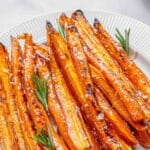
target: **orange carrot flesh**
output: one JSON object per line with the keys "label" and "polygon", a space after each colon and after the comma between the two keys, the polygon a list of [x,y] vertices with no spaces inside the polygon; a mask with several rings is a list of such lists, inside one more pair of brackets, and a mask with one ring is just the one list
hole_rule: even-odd
{"label": "orange carrot flesh", "polygon": [[50,66],[52,74],[52,79],[54,84],[55,90],[61,105],[65,116],[66,121],[67,121],[69,126],[67,126],[68,128],[68,133],[72,139],[73,140],[74,138],[74,142],[75,144],[78,149],[86,149],[91,148],[89,147],[93,145],[90,145],[89,136],[87,135],[86,128],[84,130],[83,127],[85,126],[81,120],[79,116],[80,113],[77,106],[76,107],[75,101],[70,93],[69,89],[68,89],[61,73],[56,63],[54,56],[51,51],[50,56]]}
{"label": "orange carrot flesh", "polygon": [[121,70],[121,69],[118,68],[113,60],[105,49],[102,45],[94,35],[94,33],[89,25],[83,16],[81,12],[77,11],[72,16],[72,22],[74,23],[78,30],[80,36],[84,45],[84,50],[89,62],[90,62],[95,66],[101,70],[103,74],[117,92],[120,97],[122,97],[122,100],[124,104],[129,112],[133,120],[138,121],[144,120],[144,116],[142,111],[137,101],[138,98],[139,100],[139,97],[135,94],[136,92],[133,86],[126,77]]}
{"label": "orange carrot flesh", "polygon": [[106,48],[106,49],[110,54],[119,64],[124,71],[124,72],[128,78],[129,78],[139,91],[140,91],[144,94],[143,97],[144,99],[150,103],[150,81],[142,71],[127,55],[124,51],[123,48],[116,43],[109,34],[104,28],[100,22],[97,21],[99,20],[95,20],[94,26],[97,31],[97,35],[102,43]]}
{"label": "orange carrot flesh", "polygon": [[46,124],[48,125],[52,134],[54,145],[56,149],[68,150],[68,149],[65,144],[55,131],[48,117],[44,108],[40,102],[38,100],[35,94],[34,93],[34,88],[35,90],[34,84],[32,78],[34,74],[35,58],[35,51],[33,47],[33,45],[32,36],[27,34],[25,36],[25,43],[24,60],[25,58],[24,65],[24,76],[25,88],[25,92],[32,118],[34,122],[36,129],[38,133],[42,130],[40,129],[46,129]]}
{"label": "orange carrot flesh", "polygon": [[[10,77],[10,73],[9,62],[8,55],[7,51],[1,43],[0,46],[0,56],[1,54],[0,60],[1,64],[0,62],[0,75],[3,83],[5,83],[4,85],[4,89],[6,92],[6,103],[12,119],[12,124],[14,128],[15,138],[16,141],[14,141],[15,145],[13,146],[17,148],[18,147],[23,150],[26,149],[25,146],[25,145],[21,129],[20,124],[17,113],[17,109],[15,105],[15,100],[13,94],[13,89],[11,83]],[[18,145],[17,143],[18,140]]]}
{"label": "orange carrot flesh", "polygon": [[106,99],[97,87],[95,87],[95,93],[97,102],[100,107],[104,113],[104,114],[106,117],[108,121],[108,122],[112,123],[112,125],[115,129],[115,130],[121,138],[123,138],[129,145],[133,146],[137,144],[137,140],[136,139],[133,135],[131,131],[126,124],[119,115],[110,105]]}
{"label": "orange carrot flesh", "polygon": [[88,63],[86,57],[84,53],[83,48],[80,42],[76,28],[73,26],[70,27],[66,29],[66,34],[68,49],[69,50],[74,64],[82,87],[85,97],[90,101],[96,105],[95,99],[93,93],[93,83],[91,79],[91,75],[90,75]]}
{"label": "orange carrot flesh", "polygon": [[54,51],[55,56],[58,63],[62,69],[63,75],[66,76],[69,82],[70,87],[78,98],[77,99],[80,104],[81,110],[85,118],[91,127],[96,130],[99,136],[99,137],[107,148],[107,146],[113,149],[117,148],[118,146],[117,144],[113,143],[107,134],[104,130],[105,126],[106,125],[104,120],[98,120],[96,111],[91,102],[86,99],[84,95],[83,91],[81,87],[80,82],[78,77],[74,66],[69,52],[67,48],[67,46],[65,42],[59,34],[55,31],[53,27],[50,24],[48,25],[51,31],[51,40]]}
{"label": "orange carrot flesh", "polygon": [[126,75],[136,87],[139,92],[136,94],[139,94],[141,98],[139,99],[138,100],[139,104],[140,104],[143,111],[148,120],[150,120],[150,107],[149,109],[150,102],[149,104],[150,96],[150,82],[146,76],[144,74],[136,65],[127,55],[120,46],[120,48],[119,49],[116,45],[116,43],[110,36],[98,21],[99,20],[96,20],[94,25],[97,31],[96,34],[98,38],[105,47],[106,49],[115,60],[117,60],[117,61],[123,70]]}
{"label": "orange carrot flesh", "polygon": [[113,106],[123,118],[124,119],[133,127],[137,130],[140,131],[138,130],[142,131],[140,130],[145,130],[145,126],[139,123],[134,122],[131,118],[129,113],[128,112],[126,108],[120,99],[117,95],[115,91],[109,84],[107,80],[105,80],[105,79],[101,72],[96,68],[90,64],[90,69],[93,81],[96,86],[100,89],[110,102],[112,104],[112,108]]}
{"label": "orange carrot flesh", "polygon": [[16,106],[18,109],[21,124],[22,132],[23,130],[23,135],[25,140],[27,149],[31,150],[35,150],[39,149],[39,147],[35,140],[33,138],[35,134],[34,130],[32,126],[32,123],[30,119],[29,113],[27,107],[27,105],[25,101],[22,86],[22,80],[21,82],[22,75],[21,70],[22,72],[22,55],[21,48],[19,44],[19,43],[16,38],[12,37],[12,48],[11,53],[12,71],[14,84],[13,88],[14,87],[15,94]]}

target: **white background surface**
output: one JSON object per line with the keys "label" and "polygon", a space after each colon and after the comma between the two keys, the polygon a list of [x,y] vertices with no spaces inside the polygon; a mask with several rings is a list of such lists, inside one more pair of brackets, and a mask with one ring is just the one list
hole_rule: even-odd
{"label": "white background surface", "polygon": [[103,10],[120,13],[125,15],[130,16],[143,22],[149,25],[150,25],[150,0],[0,0],[0,33],[7,31],[10,28],[27,20],[31,19],[36,16],[47,13],[48,12],[62,11],[69,10],[82,9],[99,10]]}

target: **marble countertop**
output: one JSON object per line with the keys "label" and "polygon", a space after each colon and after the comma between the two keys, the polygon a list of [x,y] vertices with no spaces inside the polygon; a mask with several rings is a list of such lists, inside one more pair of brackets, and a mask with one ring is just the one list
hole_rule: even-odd
{"label": "marble countertop", "polygon": [[8,30],[12,27],[23,22],[33,18],[34,17],[48,12],[52,12],[70,10],[80,9],[93,10],[104,10],[123,14],[132,17],[141,21],[146,24],[150,25],[150,0],[43,0],[45,1],[39,0],[0,0],[0,33],[4,32]]}

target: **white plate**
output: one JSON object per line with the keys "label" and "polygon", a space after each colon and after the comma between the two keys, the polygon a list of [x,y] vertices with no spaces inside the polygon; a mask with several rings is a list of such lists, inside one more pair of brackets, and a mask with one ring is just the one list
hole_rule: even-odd
{"label": "white plate", "polygon": [[[131,28],[131,34],[130,39],[131,47],[133,51],[137,52],[137,56],[134,60],[138,65],[146,74],[150,79],[150,27],[137,20],[119,14],[109,13],[111,12],[97,11],[90,11],[84,10],[84,13],[86,17],[89,21],[91,23],[93,22],[94,18],[98,18],[103,24],[104,26],[110,34],[114,37],[116,26],[123,33],[125,29]],[[46,40],[46,32],[45,28],[46,20],[48,20],[53,23],[54,26],[57,27],[56,22],[56,20],[61,13],[62,12],[55,12],[57,13],[52,13],[37,17],[31,20],[21,24],[11,29],[7,32],[1,35],[0,36],[0,42],[2,42],[10,51],[10,35],[14,35],[13,36],[24,33],[25,32],[31,33],[33,35],[34,41],[39,42],[45,42]],[[66,14],[70,15],[73,12],[67,11]],[[139,147],[138,150],[144,150],[144,148]]]}

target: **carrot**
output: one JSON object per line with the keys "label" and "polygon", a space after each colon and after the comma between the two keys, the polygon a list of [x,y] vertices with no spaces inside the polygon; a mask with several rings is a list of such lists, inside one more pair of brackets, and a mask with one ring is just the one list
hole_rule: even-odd
{"label": "carrot", "polygon": [[127,143],[132,146],[137,144],[137,140],[136,139],[133,135],[131,131],[126,124],[119,115],[111,106],[101,92],[96,86],[95,89],[95,94],[97,102],[99,106],[104,114],[104,115],[107,119],[108,122],[112,124],[112,125],[115,129],[115,130],[120,137],[126,141],[126,143]]}
{"label": "carrot", "polygon": [[142,95],[144,100],[150,104],[150,81],[142,71],[128,56],[124,51],[122,47],[116,42],[115,42],[109,34],[104,28],[100,22],[96,19],[95,18],[94,26],[97,32],[96,33],[97,36],[102,43],[105,47],[106,49],[115,60],[117,60],[117,61],[123,70],[126,75],[135,86],[136,86],[137,90],[141,91],[143,95]]}
{"label": "carrot", "polygon": [[94,35],[94,32],[91,27],[87,22],[83,16],[82,12],[81,11],[77,11],[74,13],[73,14],[71,19],[77,28],[81,39],[82,39],[82,43],[84,44],[84,51],[87,57],[89,62],[91,63],[96,67],[100,69],[105,77],[117,92],[131,116],[132,119],[137,122],[144,120],[144,115],[137,101],[139,100],[140,102],[140,98],[138,96],[134,87],[128,79],[123,73],[120,68],[116,65],[114,61],[110,56],[103,46],[99,41]]}
{"label": "carrot", "polygon": [[54,57],[52,52],[50,52],[50,67],[52,74],[52,78],[55,89],[57,95],[65,116],[65,121],[69,123],[67,125],[68,129],[68,133],[74,142],[74,145],[76,145],[76,149],[88,149],[91,147],[93,147],[89,133],[87,132],[87,128],[86,128],[80,113],[79,109],[75,103],[75,101],[70,93],[69,89],[68,88],[59,69],[57,65]]}
{"label": "carrot", "polygon": [[[0,75],[3,83],[5,83],[4,85],[4,89],[6,93],[6,101],[5,103],[7,104],[9,112],[10,112],[10,115],[12,120],[11,120],[14,130],[15,135],[14,142],[15,143],[14,148],[23,150],[27,149],[25,147],[25,145],[22,132],[21,129],[20,124],[17,113],[17,109],[15,104],[15,100],[13,94],[13,90],[11,82],[10,75],[11,72],[9,67],[9,63],[8,54],[6,49],[1,43],[0,45],[0,56],[1,54],[0,60],[1,64],[0,62]],[[17,143],[18,141],[18,145]]]}
{"label": "carrot", "polygon": [[136,65],[127,55],[123,50],[121,46],[120,47],[117,47],[116,43],[110,36],[107,32],[99,22],[98,20],[95,20],[94,26],[96,29],[96,34],[98,38],[105,47],[106,49],[115,60],[117,60],[117,61],[123,70],[126,75],[137,89],[140,92],[136,93],[141,97],[138,100],[139,103],[144,113],[147,118],[147,120],[150,120],[150,107],[149,109],[150,101],[150,82],[146,76]]}
{"label": "carrot", "polygon": [[90,75],[88,63],[85,55],[81,44],[79,39],[78,34],[76,27],[72,25],[72,26],[66,29],[66,34],[68,49],[69,50],[74,64],[78,75],[80,80],[81,85],[84,93],[85,97],[95,105],[98,111],[98,106],[97,108],[96,103],[93,93],[93,83],[91,79],[91,75]]}
{"label": "carrot", "polygon": [[68,149],[65,144],[55,131],[48,117],[44,108],[40,102],[38,100],[35,94],[34,93],[34,88],[35,90],[34,84],[32,78],[34,74],[35,58],[35,51],[33,47],[33,45],[32,36],[28,34],[25,34],[25,40],[24,57],[24,77],[25,89],[25,93],[29,106],[29,107],[33,121],[35,125],[38,134],[43,128],[45,130],[47,124],[52,134],[52,136],[55,148],[58,149],[68,150]]}
{"label": "carrot", "polygon": [[9,125],[8,120],[9,122],[8,118],[10,117],[9,114],[8,109],[5,103],[6,99],[5,100],[6,96],[5,98],[5,92],[3,88],[3,84],[0,78],[0,142],[2,150],[8,149],[6,150],[12,150],[14,142],[14,136],[12,128],[13,127]]}
{"label": "carrot", "polygon": [[101,70],[99,70],[90,64],[90,69],[92,77],[94,83],[103,93],[105,95],[112,105],[112,107],[114,107],[123,118],[126,121],[133,127],[137,130],[139,131],[144,130],[145,130],[145,126],[139,123],[134,122],[131,118],[129,113],[128,112],[126,108],[120,99],[117,95],[117,93],[115,91],[109,84],[100,71]]}
{"label": "carrot", "polygon": [[102,140],[105,147],[108,147],[112,149],[115,149],[119,146],[113,142],[111,142],[111,140],[107,134],[105,130],[104,132],[104,128],[106,127],[105,121],[103,120],[98,120],[96,111],[91,102],[86,99],[83,92],[81,85],[74,66],[69,52],[67,48],[67,46],[64,40],[54,29],[50,23],[46,25],[50,28],[51,33],[50,37],[49,37],[52,43],[53,51],[55,55],[55,57],[59,65],[62,69],[63,74],[69,82],[68,82],[70,86],[71,89],[76,96],[78,101],[76,101],[80,104],[80,108],[85,118],[85,119],[92,128],[95,128],[96,131],[99,136],[100,139]]}
{"label": "carrot", "polygon": [[22,64],[22,55],[21,48],[17,39],[13,37],[11,37],[12,45],[11,55],[12,71],[13,78],[14,84],[15,97],[16,103],[16,107],[17,107],[19,111],[19,115],[24,138],[25,140],[27,149],[31,150],[35,150],[40,149],[38,145],[34,139],[33,138],[35,134],[35,132],[32,126],[32,123],[30,119],[29,113],[28,111],[26,102],[24,98],[22,83]]}

